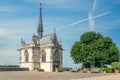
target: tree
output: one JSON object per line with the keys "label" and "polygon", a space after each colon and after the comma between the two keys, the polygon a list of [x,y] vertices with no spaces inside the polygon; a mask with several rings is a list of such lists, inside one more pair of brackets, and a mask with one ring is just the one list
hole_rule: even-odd
{"label": "tree", "polygon": [[119,50],[116,45],[117,44],[113,43],[112,39],[109,37],[105,37],[99,33],[93,32],[87,32],[85,33],[81,36],[80,41],[75,42],[71,49],[71,56],[74,62],[77,63],[81,63],[84,65],[82,66],[87,68],[94,67],[102,67],[102,66],[111,64],[111,63],[120,60],[118,59],[119,57]]}

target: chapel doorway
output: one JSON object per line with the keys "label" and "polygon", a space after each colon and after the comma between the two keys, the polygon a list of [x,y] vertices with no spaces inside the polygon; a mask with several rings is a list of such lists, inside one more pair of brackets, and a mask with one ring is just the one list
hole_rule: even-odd
{"label": "chapel doorway", "polygon": [[53,65],[53,72],[55,72],[58,67],[59,69],[59,65]]}

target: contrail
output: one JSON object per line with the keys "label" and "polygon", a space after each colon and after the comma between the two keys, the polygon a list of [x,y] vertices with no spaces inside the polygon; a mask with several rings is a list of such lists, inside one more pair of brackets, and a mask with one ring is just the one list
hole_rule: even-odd
{"label": "contrail", "polygon": [[94,18],[92,14],[94,12],[96,5],[96,0],[95,0],[93,4],[93,6],[88,15],[89,23],[90,27],[90,31],[94,31],[94,27],[95,23]]}
{"label": "contrail", "polygon": [[96,6],[96,0],[95,0],[93,4],[92,10],[90,11],[94,11]]}
{"label": "contrail", "polygon": [[[65,28],[78,24],[89,20],[89,18],[85,18],[87,19],[83,19],[70,24],[69,24],[56,28],[56,30],[60,30],[64,28]],[[112,12],[107,12],[103,13],[99,15],[93,17],[94,19],[97,18],[110,14]]]}
{"label": "contrail", "polygon": [[110,14],[112,12],[108,11],[110,12],[106,12],[102,14],[95,16],[94,19],[100,17]]}
{"label": "contrail", "polygon": [[95,23],[94,18],[91,12],[88,14],[89,23],[90,27],[90,31],[92,31],[93,30],[94,32],[94,27]]}

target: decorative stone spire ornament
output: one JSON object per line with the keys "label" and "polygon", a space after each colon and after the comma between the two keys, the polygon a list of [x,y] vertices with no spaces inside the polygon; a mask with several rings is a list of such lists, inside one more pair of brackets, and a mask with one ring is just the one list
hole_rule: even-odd
{"label": "decorative stone spire ornament", "polygon": [[54,28],[54,33],[56,33],[56,28]]}
{"label": "decorative stone spire ornament", "polygon": [[25,45],[25,42],[22,37],[21,42],[22,46]]}

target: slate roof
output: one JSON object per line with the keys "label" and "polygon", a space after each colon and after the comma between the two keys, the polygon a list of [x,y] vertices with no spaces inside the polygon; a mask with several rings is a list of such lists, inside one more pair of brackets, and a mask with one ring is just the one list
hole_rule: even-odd
{"label": "slate roof", "polygon": [[40,40],[40,45],[43,45],[53,43],[57,43],[55,42],[59,43],[58,42],[57,38],[56,33],[54,33],[49,35],[43,36]]}

